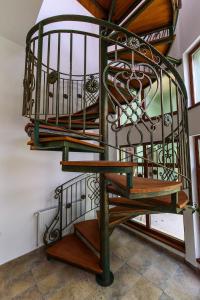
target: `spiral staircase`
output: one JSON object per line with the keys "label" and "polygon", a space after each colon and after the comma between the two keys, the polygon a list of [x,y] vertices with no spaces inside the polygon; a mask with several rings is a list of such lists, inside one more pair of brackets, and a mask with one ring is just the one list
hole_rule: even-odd
{"label": "spiral staircase", "polygon": [[[95,273],[97,282],[104,287],[112,284],[114,277],[110,269],[109,237],[116,226],[139,215],[163,213],[181,213],[189,202],[190,184],[189,148],[187,120],[187,97],[184,83],[175,68],[179,61],[167,56],[175,37],[175,28],[181,1],[169,0],[115,0],[77,0],[96,18],[73,15],[63,15],[42,20],[29,31],[27,38],[24,85],[23,115],[30,119],[24,129],[30,138],[28,144],[31,150],[46,151],[58,151],[62,153],[61,167],[63,172],[73,172],[84,173],[56,188],[55,197],[58,201],[58,212],[44,232],[44,241],[47,246],[46,250],[48,258],[55,258]],[[100,159],[89,161],[69,161],[69,152],[82,152],[91,153]],[[73,53],[77,40],[81,51],[80,75],[74,73],[75,60]],[[92,52],[98,63],[98,71],[92,74],[88,72],[88,58]],[[96,31],[86,32],[81,29],[83,23],[95,26]],[[137,151],[137,147],[147,144],[146,153]],[[78,25],[77,29],[70,29],[69,22]]]}

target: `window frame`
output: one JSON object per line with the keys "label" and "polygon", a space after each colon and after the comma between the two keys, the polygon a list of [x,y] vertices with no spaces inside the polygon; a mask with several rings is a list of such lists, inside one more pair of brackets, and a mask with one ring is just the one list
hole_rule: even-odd
{"label": "window frame", "polygon": [[194,101],[196,100],[195,97],[194,83],[193,66],[193,61],[192,57],[195,52],[199,49],[200,51],[200,41],[189,51],[188,55],[189,71],[189,82],[190,92],[191,100],[190,107],[194,107],[195,106],[200,105],[200,98],[198,101]]}
{"label": "window frame", "polygon": [[195,137],[195,153],[196,169],[196,175],[197,185],[198,199],[198,203],[200,206],[200,185],[198,184],[200,181],[200,152],[198,144],[198,141],[200,141],[200,135],[196,136]]}

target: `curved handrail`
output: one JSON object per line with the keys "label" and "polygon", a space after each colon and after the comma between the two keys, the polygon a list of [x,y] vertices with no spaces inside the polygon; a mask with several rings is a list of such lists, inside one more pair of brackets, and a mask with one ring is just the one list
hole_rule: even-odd
{"label": "curved handrail", "polygon": [[[30,40],[33,34],[37,32],[39,30],[40,26],[44,26],[52,23],[68,21],[75,21],[89,23],[101,26],[102,27],[110,29],[112,31],[121,32],[127,35],[127,37],[134,37],[138,39],[141,43],[145,45],[156,55],[161,58],[161,61],[168,67],[175,77],[180,87],[185,99],[185,104],[187,107],[187,93],[186,88],[180,75],[179,74],[170,62],[158,51],[150,44],[145,42],[142,38],[135,34],[131,32],[130,32],[124,28],[109,22],[91,17],[79,15],[58,15],[60,16],[51,17],[43,20],[38,23],[28,32],[26,42],[28,43]],[[103,36],[102,34],[101,38],[105,39],[109,39],[111,37],[109,36]]]}
{"label": "curved handrail", "polygon": [[67,188],[75,181],[78,181],[82,179],[83,179],[89,175],[90,174],[81,174],[77,176],[76,176],[73,178],[60,185],[55,189],[55,193],[57,194],[57,191],[59,193],[62,187],[63,189],[64,185],[66,189]]}
{"label": "curved handrail", "polygon": [[[170,62],[150,44],[144,41],[142,38],[135,34],[126,30],[126,29],[114,24],[98,19],[91,17],[76,15],[59,15],[61,16],[52,17],[41,21],[32,28],[29,32],[27,36],[27,44],[34,39],[41,38],[52,33],[59,33],[63,32],[83,34],[107,41],[107,45],[115,45],[124,47],[129,50],[134,52],[144,58],[149,62],[155,66],[155,68],[159,69],[161,74],[166,74],[170,78],[171,82],[176,86],[177,90],[180,94],[183,99],[183,106],[187,107],[187,95],[185,86],[179,74]],[[103,30],[99,35],[94,33],[87,32],[79,30],[67,30],[59,29],[47,31],[43,32],[42,27],[52,23],[59,22],[63,22],[66,21],[75,21],[89,23],[100,26]],[[139,40],[139,49],[136,47],[132,47],[128,42],[128,37],[136,39],[137,43]],[[115,39],[118,33],[123,33],[126,39],[125,44],[123,40]],[[146,46],[145,50],[150,51],[151,57],[146,56],[146,52],[142,51],[144,46]],[[38,36],[34,34],[39,30]],[[184,175],[179,173],[179,177],[180,176],[184,177]],[[121,60],[122,63],[126,63],[126,61]],[[145,159],[152,163],[153,162],[145,158]],[[159,165],[161,166],[166,168],[164,165]]]}
{"label": "curved handrail", "polygon": [[[64,232],[68,229],[78,220],[99,207],[100,195],[99,183],[97,174],[89,174],[83,174],[79,175],[57,187],[55,190],[55,194],[54,198],[58,200],[58,207],[57,211],[55,215],[52,219],[49,225],[47,226],[43,236],[44,245],[48,245],[55,242],[59,239],[61,239]],[[63,217],[63,208],[65,206],[66,212]],[[73,205],[77,206],[75,207],[76,213],[73,213]],[[82,191],[82,182],[85,188]],[[76,208],[79,204],[79,210]],[[76,190],[74,192],[73,186]],[[62,218],[65,217],[65,220]]]}

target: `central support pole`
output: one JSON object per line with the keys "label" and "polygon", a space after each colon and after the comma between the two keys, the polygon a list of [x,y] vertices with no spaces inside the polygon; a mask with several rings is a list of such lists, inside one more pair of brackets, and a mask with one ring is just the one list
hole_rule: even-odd
{"label": "central support pole", "polygon": [[[114,277],[110,269],[110,264],[109,229],[109,208],[108,197],[106,189],[106,180],[104,174],[100,174],[100,258],[101,266],[104,273],[96,275],[96,279],[98,284],[102,286],[108,286],[112,284]],[[104,148],[104,152],[100,156],[100,160],[108,160],[108,146],[104,144],[108,144],[108,128],[107,124],[108,106],[108,102],[106,90],[103,83],[103,74],[104,70],[107,65],[107,46],[105,41],[100,37],[99,46],[99,53],[100,59],[99,63],[100,85],[99,101],[100,105],[100,135],[103,143],[101,144]]]}

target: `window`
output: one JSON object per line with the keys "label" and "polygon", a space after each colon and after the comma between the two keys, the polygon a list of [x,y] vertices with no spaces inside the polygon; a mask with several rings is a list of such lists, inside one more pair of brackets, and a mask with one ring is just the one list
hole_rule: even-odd
{"label": "window", "polygon": [[200,136],[196,136],[195,139],[195,144],[196,160],[196,169],[197,183],[198,195],[199,205],[200,203]]}
{"label": "window", "polygon": [[192,106],[200,102],[200,43],[198,43],[189,53],[189,64],[190,82],[190,86],[191,100],[191,104]]}
{"label": "window", "polygon": [[[183,216],[167,213],[159,213],[161,214],[142,215],[135,217],[127,223],[127,225],[173,247],[181,251],[184,251],[184,229]],[[132,155],[136,155],[139,157],[137,161],[138,163],[134,170],[134,176],[151,177],[153,176],[154,179],[162,179],[161,177],[162,169],[147,162],[141,157],[149,158],[151,146],[150,144],[145,144],[141,145],[136,145],[131,147],[121,146],[121,150],[125,150],[131,154],[129,155],[122,151],[119,151],[119,159],[122,161],[134,161],[134,157],[131,158]],[[157,164],[159,161],[159,151],[161,144],[158,143],[154,145],[153,155],[153,159]],[[176,164],[176,157],[174,157],[172,163]],[[165,145],[170,148],[171,144]],[[168,166],[169,161],[167,161],[166,166]],[[200,145],[200,139],[199,141],[199,147]]]}

